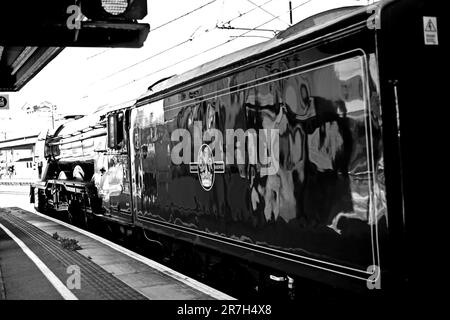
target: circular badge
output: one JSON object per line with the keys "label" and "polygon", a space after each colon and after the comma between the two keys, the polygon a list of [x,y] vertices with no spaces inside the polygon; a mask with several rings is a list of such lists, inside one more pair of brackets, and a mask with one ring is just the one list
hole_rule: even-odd
{"label": "circular badge", "polygon": [[203,188],[207,191],[211,189],[214,183],[215,172],[214,171],[214,161],[212,151],[208,144],[204,144],[199,148],[198,159],[198,174],[200,182]]}
{"label": "circular badge", "polygon": [[0,96],[0,108],[4,108],[8,106],[8,101],[6,97],[4,96]]}

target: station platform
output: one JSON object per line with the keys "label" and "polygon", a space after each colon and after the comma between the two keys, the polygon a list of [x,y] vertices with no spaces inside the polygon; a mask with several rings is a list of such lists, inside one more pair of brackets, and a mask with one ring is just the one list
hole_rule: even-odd
{"label": "station platform", "polygon": [[28,186],[32,183],[36,181],[36,179],[24,178],[10,178],[4,177],[6,178],[0,178],[0,186]]}
{"label": "station platform", "polygon": [[[223,293],[147,258],[89,232],[39,213],[17,207],[0,208],[0,299],[13,300],[232,300],[233,298]],[[81,247],[75,250],[75,243]]]}

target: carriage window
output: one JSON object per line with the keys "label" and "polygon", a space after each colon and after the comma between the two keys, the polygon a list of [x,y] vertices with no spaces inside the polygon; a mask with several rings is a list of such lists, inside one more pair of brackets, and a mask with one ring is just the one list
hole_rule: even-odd
{"label": "carriage window", "polygon": [[122,112],[117,114],[117,147],[120,148],[123,146],[124,138],[124,115]]}
{"label": "carriage window", "polygon": [[340,85],[338,89],[340,92],[340,96],[345,106],[345,111],[349,113],[364,109],[365,105],[364,76],[363,61],[362,57],[357,57],[345,60],[335,64],[334,69]]}
{"label": "carriage window", "polygon": [[[303,73],[295,77],[295,81],[290,81],[288,85],[291,89],[289,100],[299,105],[290,108],[296,115],[297,119],[308,135],[307,143],[308,147],[309,160],[319,171],[338,170],[351,171],[350,167],[356,164],[348,163],[348,159],[355,159],[362,162],[365,157],[364,149],[365,137],[359,133],[365,132],[364,112],[366,105],[364,86],[365,81],[362,57],[354,57],[323,66]],[[362,147],[357,149],[345,149],[349,144],[344,143],[345,139]],[[293,98],[292,86],[297,86],[296,98]],[[349,158],[342,155],[352,152],[358,152],[358,154],[352,154]],[[364,162],[355,167],[364,168]],[[348,121],[342,121],[345,117]]]}
{"label": "carriage window", "polygon": [[215,107],[213,103],[208,102],[207,107],[206,125],[206,129],[208,130],[211,129],[216,128],[216,121],[215,117],[216,115],[215,111]]}
{"label": "carriage window", "polygon": [[108,147],[111,149],[120,149],[124,144],[124,117],[123,113],[117,113],[115,114],[110,114],[108,117]]}
{"label": "carriage window", "polygon": [[206,103],[204,102],[199,102],[201,103],[197,103],[195,109],[196,110],[195,115],[195,121],[200,121],[204,126],[205,120],[205,115]]}
{"label": "carriage window", "polygon": [[108,116],[108,147],[113,149],[114,148],[116,147],[117,143],[117,122],[116,115],[112,114]]}
{"label": "carriage window", "polygon": [[284,101],[291,112],[295,113],[300,120],[305,120],[315,116],[328,118],[328,116],[345,114],[362,111],[365,107],[363,61],[362,57],[355,57],[343,60],[304,72],[288,78],[284,80]]}
{"label": "carriage window", "polygon": [[189,130],[191,130],[193,126],[194,122],[194,116],[193,114],[192,107],[189,107],[186,109],[188,113],[187,117],[187,121],[186,128]]}
{"label": "carriage window", "polygon": [[151,103],[150,107],[151,113],[150,119],[149,119],[151,124],[157,125],[165,123],[164,122],[164,101],[162,100],[158,100],[158,101]]}
{"label": "carriage window", "polygon": [[134,144],[135,150],[139,150],[140,148],[140,139],[139,132],[140,131],[136,130],[134,132]]}

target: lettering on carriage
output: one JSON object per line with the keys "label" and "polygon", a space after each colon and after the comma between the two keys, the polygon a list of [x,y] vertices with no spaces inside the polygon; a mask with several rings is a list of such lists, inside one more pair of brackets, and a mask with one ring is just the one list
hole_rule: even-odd
{"label": "lettering on carriage", "polygon": [[[225,172],[226,165],[246,165],[244,164],[257,165],[260,167],[261,176],[277,175],[279,168],[279,129],[259,129],[258,132],[254,129],[249,129],[245,131],[242,129],[227,129],[225,133],[225,141],[221,131],[216,129],[209,129],[203,132],[201,121],[195,121],[193,128],[193,137],[191,137],[191,132],[185,129],[177,129],[172,132],[171,137],[171,141],[176,143],[172,149],[171,154],[172,163],[176,165],[189,164],[190,172],[198,175],[201,186],[208,192],[214,186],[215,174]],[[192,142],[194,147],[194,155],[191,154]],[[226,149],[225,156],[223,149],[224,145]]]}

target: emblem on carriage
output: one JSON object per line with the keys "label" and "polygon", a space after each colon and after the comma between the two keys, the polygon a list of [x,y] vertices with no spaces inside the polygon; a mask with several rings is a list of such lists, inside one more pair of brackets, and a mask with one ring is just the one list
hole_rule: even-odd
{"label": "emblem on carriage", "polygon": [[190,173],[197,173],[199,178],[200,183],[205,191],[210,191],[214,185],[215,177],[215,173],[224,173],[225,169],[224,161],[214,161],[214,157],[211,149],[209,145],[203,144],[199,149],[197,160],[197,162],[190,162]]}

